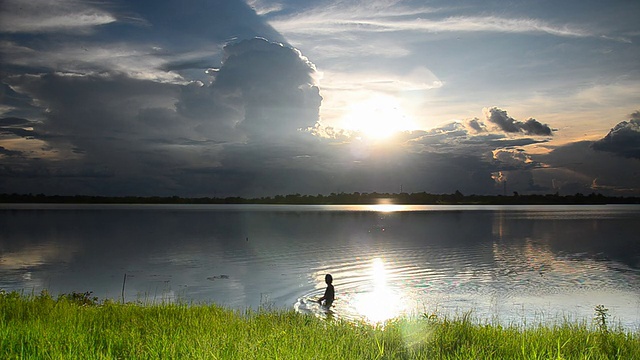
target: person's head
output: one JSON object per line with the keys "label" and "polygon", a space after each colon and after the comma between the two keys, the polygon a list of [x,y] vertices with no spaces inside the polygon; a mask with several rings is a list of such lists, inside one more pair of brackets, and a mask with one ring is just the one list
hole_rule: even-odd
{"label": "person's head", "polygon": [[325,281],[327,284],[331,284],[333,280],[332,275],[330,274],[326,274],[325,277]]}

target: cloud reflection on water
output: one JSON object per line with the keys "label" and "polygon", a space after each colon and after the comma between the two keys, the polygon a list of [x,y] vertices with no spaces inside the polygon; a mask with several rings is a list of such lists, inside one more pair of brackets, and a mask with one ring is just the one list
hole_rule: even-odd
{"label": "cloud reflection on water", "polygon": [[235,308],[257,307],[266,303],[279,307],[290,307],[299,297],[318,298],[325,289],[324,274],[333,274],[337,299],[334,305],[337,317],[378,322],[406,313],[458,313],[473,309],[480,318],[513,322],[524,321],[535,322],[540,311],[548,316],[573,314],[580,318],[592,318],[594,301],[603,303],[627,326],[635,326],[640,318],[638,253],[636,245],[640,208],[596,207],[422,207],[420,211],[406,211],[406,206],[393,206],[398,211],[384,212],[353,205],[354,209],[292,206],[206,207],[102,207],[90,209],[67,206],[65,210],[11,210],[0,213],[0,289],[37,291],[45,287],[53,292],[92,291],[101,298],[120,296],[123,274],[127,273],[126,300],[166,298],[212,302]]}

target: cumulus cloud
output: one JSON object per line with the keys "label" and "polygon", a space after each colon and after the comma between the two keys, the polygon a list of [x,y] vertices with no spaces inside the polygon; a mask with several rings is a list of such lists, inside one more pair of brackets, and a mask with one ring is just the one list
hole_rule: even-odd
{"label": "cumulus cloud", "polygon": [[510,167],[519,168],[526,166],[535,165],[531,158],[524,149],[520,148],[512,149],[514,148],[501,148],[493,151],[493,158]]}
{"label": "cumulus cloud", "polygon": [[[100,174],[105,181],[118,182],[134,188],[144,177],[155,178],[157,188],[165,192],[182,182],[176,178],[187,169],[216,167],[233,159],[242,164],[241,158],[264,151],[264,156],[273,155],[274,145],[255,145],[240,152],[230,144],[277,143],[280,139],[312,136],[302,130],[317,125],[321,98],[314,82],[315,66],[296,49],[261,39],[252,39],[226,45],[223,61],[209,83],[194,82],[184,85],[130,77],[126,74],[112,72],[89,74],[54,73],[10,76],[6,80],[17,93],[28,96],[42,111],[42,120],[37,122],[15,117],[0,118],[0,131],[5,135],[21,138],[32,137],[45,142],[48,154],[59,161],[56,165],[49,164],[47,174]],[[34,174],[34,168],[11,164],[13,170],[6,174]],[[298,143],[283,159],[305,154],[297,150],[306,146]],[[9,146],[4,146],[3,155],[16,155]],[[77,169],[71,172],[61,169],[62,165]],[[74,153],[74,161],[67,156]],[[47,169],[46,162],[39,165]]]}
{"label": "cumulus cloud", "polygon": [[[234,193],[234,184],[218,189],[225,182],[186,176],[204,169],[218,169],[225,159],[237,158],[232,144],[254,144],[250,149],[268,155],[274,146],[256,144],[274,142],[283,137],[311,136],[297,130],[316,125],[321,98],[315,85],[313,64],[295,49],[283,44],[284,38],[242,0],[194,0],[187,6],[178,6],[172,1],[156,1],[153,5],[115,0],[109,4],[71,0],[22,2],[10,0],[2,3],[0,32],[4,31],[2,67],[0,142],[3,163],[0,169],[0,192],[6,189],[23,192],[129,194],[213,194],[210,190]],[[262,36],[278,43],[263,40],[241,40]],[[216,71],[206,74],[204,70],[217,63]]]}
{"label": "cumulus cloud", "polygon": [[466,122],[467,126],[474,132],[477,133],[486,132],[487,130],[485,125],[478,118],[474,118],[467,121]]}
{"label": "cumulus cloud", "polygon": [[[430,57],[416,57],[413,40],[427,32],[461,32],[468,31],[550,33],[560,36],[583,36],[574,28],[546,28],[543,21],[505,21],[489,17],[456,17],[435,15],[441,9],[411,8],[399,1],[337,2],[321,11],[300,12],[290,18],[292,2],[249,1],[263,17],[278,16],[272,24],[292,26],[289,39],[314,38],[314,45],[302,49],[323,67],[324,78],[311,61],[291,45],[242,0],[194,0],[190,6],[177,6],[169,1],[157,1],[152,8],[145,3],[114,0],[111,7],[97,2],[77,2],[78,8],[66,10],[73,32],[63,26],[35,25],[28,20],[20,31],[7,31],[3,40],[2,111],[0,118],[0,192],[18,192],[109,195],[258,196],[288,193],[372,192],[405,190],[450,193],[459,190],[466,194],[502,193],[491,176],[509,176],[509,190],[523,192],[551,188],[551,172],[561,167],[563,153],[578,154],[564,148],[543,159],[527,153],[527,146],[549,140],[552,129],[534,119],[519,122],[495,107],[484,117],[447,124],[434,129],[402,132],[381,142],[359,139],[351,132],[319,122],[340,113],[378,93],[399,98],[424,98],[425,92],[447,92],[448,78],[427,69]],[[608,189],[612,178],[603,167],[598,172],[575,168],[570,175],[552,174],[556,188],[570,189],[576,178],[588,188]],[[92,12],[117,18],[117,24],[73,21],[72,16]],[[324,62],[337,54],[351,58],[349,65],[332,67]],[[71,0],[48,5],[54,21]],[[372,55],[386,64],[383,71],[367,65],[366,57]],[[605,160],[637,161],[590,150]],[[419,59],[410,66],[400,66],[405,56]],[[305,18],[319,23],[297,23]],[[299,5],[313,10],[317,4]],[[331,36],[317,39],[324,31]],[[407,41],[396,41],[399,34]]]}
{"label": "cumulus cloud", "polygon": [[224,58],[220,67],[207,71],[212,78],[210,84],[194,83],[181,88],[181,95],[176,105],[179,114],[201,122],[198,129],[202,132],[221,135],[220,140],[234,141],[240,136],[253,141],[273,141],[297,133],[302,129],[314,127],[318,121],[319,108],[322,98],[319,94],[319,89],[315,84],[315,66],[296,49],[259,38],[226,45],[224,49]]}
{"label": "cumulus cloud", "polygon": [[[408,149],[423,154],[428,157],[438,154],[444,156],[452,156],[451,160],[457,162],[466,159],[465,166],[469,167],[467,177],[471,174],[483,174],[482,181],[485,187],[484,193],[503,194],[503,182],[509,177],[508,192],[516,191],[520,193],[535,193],[547,191],[552,188],[547,184],[540,183],[537,174],[545,165],[528,153],[526,146],[545,142],[549,139],[542,139],[530,136],[523,130],[513,133],[509,133],[500,128],[495,131],[486,126],[484,121],[475,118],[459,122],[454,122],[427,131],[415,132],[415,137],[407,140]],[[514,125],[517,129],[525,123]],[[473,158],[478,162],[469,161]],[[456,166],[463,163],[455,163]]]}
{"label": "cumulus cloud", "polygon": [[509,116],[506,111],[495,107],[493,107],[485,111],[486,120],[494,124],[501,130],[507,133],[523,133],[527,135],[537,135],[552,136],[552,130],[548,125],[543,124],[532,118],[531,118],[524,122],[519,121]]}
{"label": "cumulus cloud", "polygon": [[596,150],[610,152],[622,156],[630,158],[640,159],[640,111],[637,111],[631,115],[629,121],[624,121],[617,124],[606,136],[592,144],[592,148]]}
{"label": "cumulus cloud", "polygon": [[263,39],[255,38],[226,46],[223,65],[215,74],[211,87],[217,91],[223,91],[231,96],[238,94],[239,105],[243,106],[244,118],[236,125],[253,137],[266,138],[278,136],[314,126],[318,120],[319,108],[322,99],[314,80],[315,66],[297,50],[283,45],[269,42]]}

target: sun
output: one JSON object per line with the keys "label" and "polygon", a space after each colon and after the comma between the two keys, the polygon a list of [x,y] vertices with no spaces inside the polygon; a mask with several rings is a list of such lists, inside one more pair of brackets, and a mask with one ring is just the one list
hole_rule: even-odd
{"label": "sun", "polygon": [[367,138],[377,140],[388,138],[399,132],[413,129],[414,125],[412,119],[404,112],[400,103],[396,97],[379,95],[353,104],[349,106],[342,120],[343,126],[345,129],[359,133]]}

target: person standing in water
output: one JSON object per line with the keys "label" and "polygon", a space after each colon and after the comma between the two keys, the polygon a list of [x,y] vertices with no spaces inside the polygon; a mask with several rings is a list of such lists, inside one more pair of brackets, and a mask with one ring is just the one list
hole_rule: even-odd
{"label": "person standing in water", "polygon": [[[319,300],[318,298],[318,303],[319,303],[327,308],[331,307],[332,304],[335,299],[335,292],[334,287],[332,284],[333,279],[331,274],[326,274],[325,277],[325,281],[327,285],[327,287],[323,296]],[[324,300],[324,305],[323,303]]]}

